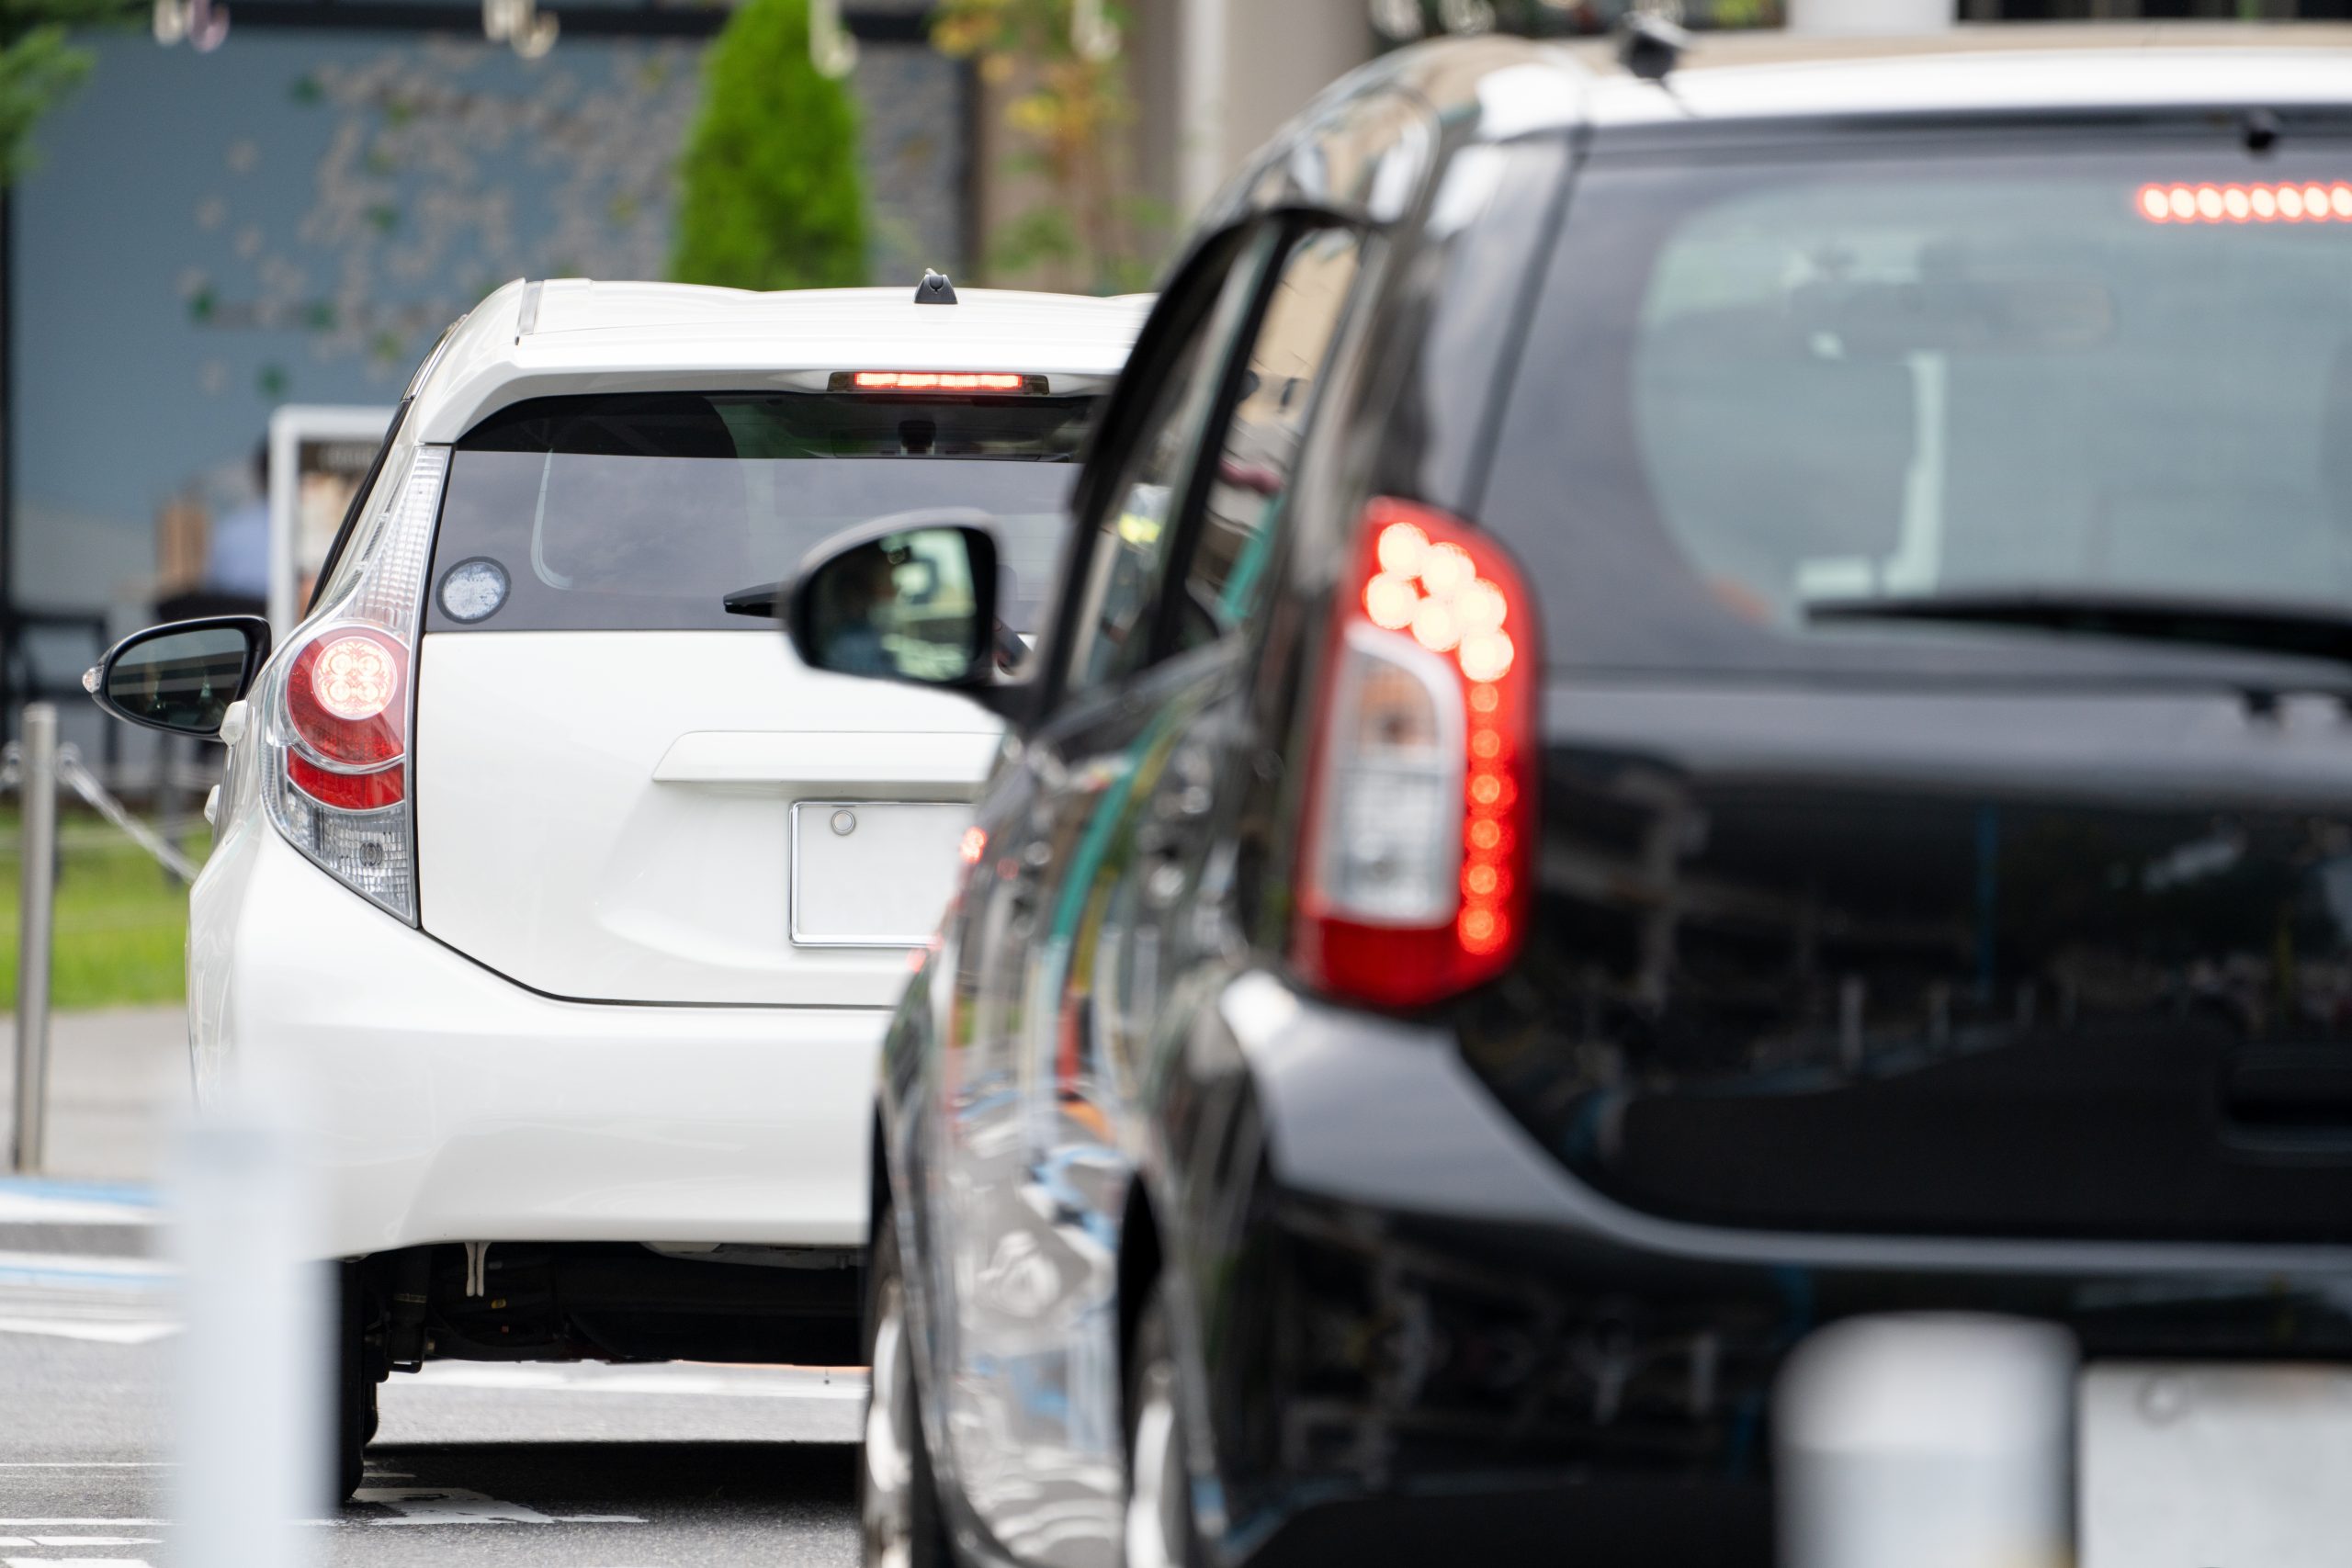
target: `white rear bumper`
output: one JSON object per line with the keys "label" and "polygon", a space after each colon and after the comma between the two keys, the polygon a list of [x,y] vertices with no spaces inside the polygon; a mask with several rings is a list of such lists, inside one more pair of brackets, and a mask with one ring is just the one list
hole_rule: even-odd
{"label": "white rear bumper", "polygon": [[834,1246],[864,1244],[876,1056],[888,1014],[876,1009],[646,1006],[560,1001],[525,990],[374,908],[304,861],[250,815],[225,835],[193,893],[189,951],[190,1032],[199,1096],[245,1076],[296,1110],[322,1171],[326,1256],[351,1256],[439,1241],[705,1241]]}

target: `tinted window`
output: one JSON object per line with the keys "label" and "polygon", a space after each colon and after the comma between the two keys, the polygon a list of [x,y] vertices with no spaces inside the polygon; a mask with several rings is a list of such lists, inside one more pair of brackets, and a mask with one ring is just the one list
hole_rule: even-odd
{"label": "tinted window", "polygon": [[1186,640],[1204,640],[1246,622],[1259,603],[1266,565],[1283,514],[1299,446],[1322,372],[1357,275],[1362,242],[1353,231],[1329,228],[1306,235],[1292,244],[1274,280],[1208,482],[1198,536],[1187,563],[1185,588],[1191,609],[1179,626]]}
{"label": "tinted window", "polygon": [[[2338,153],[2313,141],[2260,161],[2211,145],[2044,143],[2024,156],[1934,152],[1847,163],[1717,163],[1705,169],[1594,164],[1581,176],[1503,427],[1482,520],[1507,537],[1539,579],[1554,661],[1644,668],[1885,668],[2023,654],[2016,637],[1814,622],[1825,601],[1969,592],[2185,593],[2337,604],[2352,597],[2352,197]],[[2247,210],[2210,221],[2195,205],[2206,186]],[[2083,655],[2043,639],[2037,657]]]}
{"label": "tinted window", "polygon": [[1211,411],[1215,405],[1234,334],[1239,331],[1261,265],[1261,252],[1252,248],[1222,280],[1204,280],[1202,291],[1217,290],[1185,340],[1168,349],[1157,367],[1144,369],[1159,387],[1150,412],[1127,446],[1113,502],[1099,522],[1088,561],[1065,681],[1072,693],[1109,682],[1148,663],[1154,621]]}
{"label": "tinted window", "polygon": [[[729,592],[790,578],[806,553],[832,536],[881,516],[925,507],[978,507],[992,515],[1003,555],[1005,619],[1016,631],[1031,632],[1059,560],[1073,457],[1084,435],[1091,400],[1028,396],[956,400],[837,394],[665,394],[537,400],[503,412],[468,435],[454,455],[437,542],[429,630],[720,629],[775,632],[774,622],[726,612]],[[496,563],[510,586],[503,598],[478,593],[485,559]],[[453,600],[468,619],[453,618],[444,594],[462,568],[478,596]]]}

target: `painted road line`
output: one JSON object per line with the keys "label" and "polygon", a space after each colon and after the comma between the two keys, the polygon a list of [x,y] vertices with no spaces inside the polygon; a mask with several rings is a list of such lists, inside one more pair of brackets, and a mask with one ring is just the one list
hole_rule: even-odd
{"label": "painted road line", "polygon": [[10,1556],[0,1560],[8,1568],[150,1568],[150,1564],[142,1559],[99,1558],[49,1559]]}
{"label": "painted road line", "polygon": [[504,1524],[539,1525],[573,1524],[646,1524],[643,1517],[624,1515],[549,1516],[526,1506],[494,1499],[482,1493],[458,1488],[361,1487],[354,1495],[354,1503],[379,1505],[395,1510],[399,1517],[368,1520],[372,1526],[388,1527]]}
{"label": "painted road line", "polygon": [[435,1361],[414,1375],[403,1375],[398,1386],[518,1392],[544,1392],[644,1396],[673,1395],[777,1399],[863,1401],[867,1395],[867,1378],[864,1370],[729,1367],[699,1364],[656,1367],[608,1367],[592,1363],[546,1364]]}
{"label": "painted road line", "polygon": [[178,1271],[173,1265],[146,1258],[46,1252],[0,1251],[0,1284],[38,1287],[74,1287],[116,1290],[154,1290],[167,1288],[177,1282]]}
{"label": "painted road line", "polygon": [[73,1224],[100,1226],[152,1226],[161,1222],[163,1213],[151,1188],[110,1184],[0,1179],[0,1224]]}
{"label": "painted road line", "polygon": [[0,1529],[17,1530],[88,1528],[124,1529],[164,1528],[170,1522],[157,1518],[41,1517],[0,1517]]}
{"label": "painted road line", "polygon": [[176,1322],[156,1321],[107,1322],[86,1320],[0,1316],[0,1334],[62,1338],[90,1343],[133,1346],[149,1344],[181,1332]]}
{"label": "painted road line", "polygon": [[0,1537],[0,1547],[107,1547],[111,1548],[160,1543],[159,1538],[148,1537],[67,1535],[22,1538]]}

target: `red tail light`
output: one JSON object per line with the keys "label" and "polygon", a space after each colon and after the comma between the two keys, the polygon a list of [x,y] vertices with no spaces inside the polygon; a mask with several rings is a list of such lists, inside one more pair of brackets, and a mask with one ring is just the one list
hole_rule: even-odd
{"label": "red tail light", "polygon": [[368,811],[399,804],[404,797],[403,770],[396,765],[364,773],[345,773],[322,768],[299,753],[289,753],[287,763],[290,783],[320,803],[345,810]]}
{"label": "red tail light", "polygon": [[1414,503],[1383,499],[1369,505],[1322,680],[1292,956],[1309,981],[1340,995],[1384,1006],[1419,1006],[1453,995],[1502,974],[1522,947],[1531,900],[1538,792],[1534,709],[1541,648],[1532,596],[1502,547],[1461,520]]}
{"label": "red tail light", "polygon": [[404,750],[406,650],[395,638],[372,629],[329,626],[300,650],[288,671],[288,704],[296,737],[323,762],[338,768],[376,768],[399,758]]}
{"label": "red tail light", "polygon": [[399,804],[404,797],[407,650],[399,640],[372,627],[329,626],[300,649],[287,671],[286,704],[295,743],[285,754],[288,781],[321,804],[349,810],[370,810]]}
{"label": "red tail light", "polygon": [[260,793],[271,820],[288,842],[329,875],[408,925],[419,920],[407,735],[413,709],[414,648],[420,632],[427,564],[450,459],[449,447],[403,445],[384,459],[382,488],[368,496],[345,551],[356,569],[293,634],[252,698],[259,721]]}

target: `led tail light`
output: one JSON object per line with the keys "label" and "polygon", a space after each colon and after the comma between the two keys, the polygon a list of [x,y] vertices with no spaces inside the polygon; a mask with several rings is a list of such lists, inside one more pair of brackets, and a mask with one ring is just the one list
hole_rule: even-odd
{"label": "led tail light", "polygon": [[2134,209],[2149,222],[2188,224],[2341,222],[2352,221],[2352,183],[2290,182],[2272,184],[2148,184],[2138,188]]}
{"label": "led tail light", "polygon": [[928,372],[897,371],[858,371],[848,375],[848,389],[862,391],[903,391],[910,390],[1021,392],[1031,389],[1032,378],[1017,373]]}
{"label": "led tail light", "polygon": [[1370,505],[1321,682],[1292,958],[1310,982],[1338,994],[1384,1006],[1416,1006],[1442,999],[1499,976],[1524,942],[1532,886],[1539,760],[1533,716],[1539,649],[1532,596],[1501,547],[1458,519],[1410,502],[1379,499]]}
{"label": "led tail light", "polygon": [[255,702],[261,718],[262,792],[273,822],[292,845],[335,878],[411,924],[417,920],[414,840],[408,739],[413,716],[413,653],[421,613],[427,559],[448,461],[447,447],[413,447],[393,455],[383,472],[401,476],[384,502],[374,504],[345,549],[358,564],[345,591],[299,626]]}

